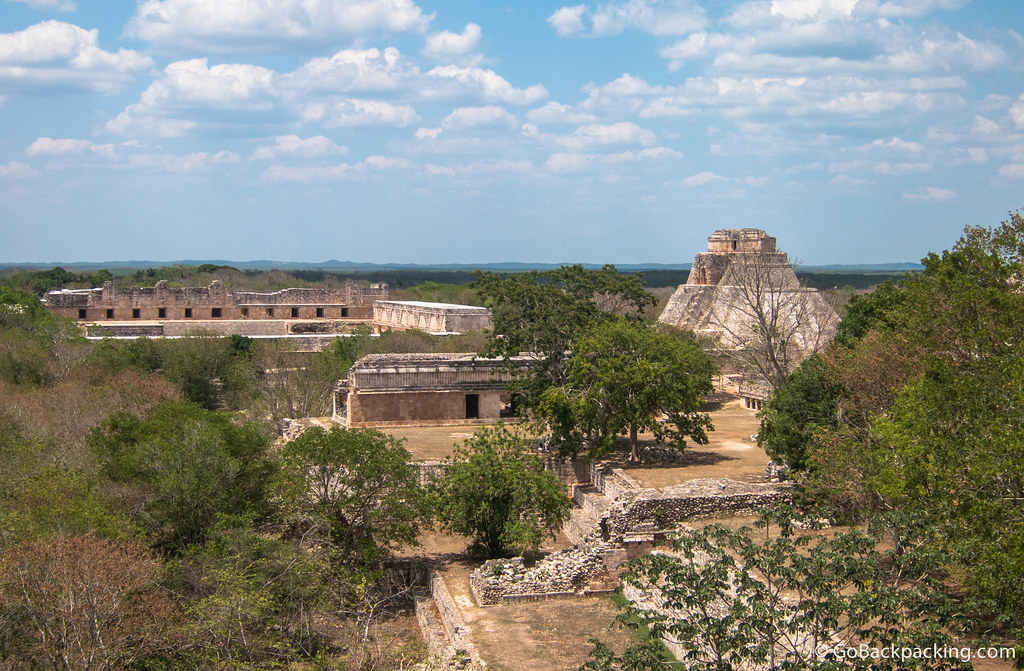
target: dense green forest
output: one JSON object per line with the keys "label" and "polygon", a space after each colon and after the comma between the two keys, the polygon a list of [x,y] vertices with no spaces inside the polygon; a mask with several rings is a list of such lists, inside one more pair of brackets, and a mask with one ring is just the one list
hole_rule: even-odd
{"label": "dense green forest", "polygon": [[[698,404],[717,368],[703,341],[652,325],[655,299],[636,276],[578,266],[521,274],[477,273],[472,284],[441,276],[400,287],[402,297],[481,303],[495,310],[495,333],[442,338],[415,331],[373,337],[364,329],[316,353],[296,354],[278,343],[197,333],[187,338],[87,341],[73,322],[48,315],[38,298],[53,287],[167,281],[196,286],[217,278],[232,287],[270,289],[340,279],[275,271],[250,273],[223,266],[175,266],[114,278],[104,271],[80,274],[60,269],[4,274],[0,283],[0,558],[0,658],[5,668],[233,668],[386,669],[424,660],[424,651],[409,614],[415,574],[395,551],[414,545],[421,530],[436,525],[473,536],[481,553],[528,551],[564,517],[568,503],[523,436],[502,430],[478,434],[450,458],[452,481],[420,488],[402,441],[377,431],[311,430],[289,443],[279,440],[285,419],[328,414],[331,388],[358,357],[372,352],[471,351],[501,356],[527,351],[545,355],[515,387],[523,413],[548,426],[561,453],[597,455],[663,416],[656,429],[682,450],[712,428]],[[924,270],[852,298],[832,344],[796,368],[763,410],[759,442],[797,484],[806,518],[849,525],[852,534],[813,542],[793,530],[794,511],[769,520],[787,531],[775,537],[718,533],[679,544],[682,552],[706,551],[725,566],[741,555],[755,568],[817,594],[807,613],[823,626],[850,625],[856,607],[873,642],[928,643],[933,640],[1019,642],[1024,634],[1024,293],[1024,218],[1016,214],[999,227],[969,227],[950,250],[924,258]],[[762,628],[737,637],[734,629],[669,622],[730,652],[737,663],[775,649],[771,601],[749,616]],[[638,562],[629,577],[679,580],[694,600],[722,594],[722,579]],[[642,646],[631,661],[598,646],[589,668],[658,668],[661,659]],[[844,668],[808,662],[791,668]],[[478,510],[505,512],[479,519]]]}

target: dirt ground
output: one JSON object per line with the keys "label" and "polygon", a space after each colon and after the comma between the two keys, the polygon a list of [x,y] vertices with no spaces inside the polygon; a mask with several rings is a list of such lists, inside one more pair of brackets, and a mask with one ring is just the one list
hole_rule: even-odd
{"label": "dirt ground", "polygon": [[608,597],[597,596],[575,599],[563,599],[522,604],[489,606],[484,608],[475,605],[470,594],[469,574],[476,564],[467,562],[452,562],[442,575],[468,626],[472,628],[474,642],[489,668],[498,671],[566,671],[578,669],[587,659],[592,646],[587,640],[597,637],[615,650],[621,650],[634,641],[632,632],[613,623],[619,610]]}
{"label": "dirt ground", "polygon": [[[755,437],[760,424],[755,411],[744,408],[740,399],[730,395],[718,394],[710,405],[710,414],[715,430],[709,433],[709,445],[703,446],[695,445],[688,441],[682,463],[653,467],[633,466],[623,462],[622,466],[629,476],[645,487],[662,488],[691,480],[705,478],[730,478],[735,480],[763,482],[765,478],[765,468],[769,459],[762,449],[757,446]],[[641,442],[654,443],[653,435],[641,434]]]}
{"label": "dirt ground", "polygon": [[414,461],[441,461],[451,454],[455,446],[460,446],[477,431],[481,429],[481,425],[457,425],[433,427],[401,427],[384,429],[385,433],[405,439],[405,448],[411,452]]}

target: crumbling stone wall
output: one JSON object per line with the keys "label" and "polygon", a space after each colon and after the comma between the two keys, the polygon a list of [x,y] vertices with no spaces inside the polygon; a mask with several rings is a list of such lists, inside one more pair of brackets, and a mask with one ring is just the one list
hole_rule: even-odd
{"label": "crumbling stone wall", "polygon": [[596,591],[606,591],[607,587],[602,583],[599,589],[590,589],[595,579],[609,573],[608,557],[614,548],[611,543],[597,542],[590,546],[575,546],[552,554],[542,559],[530,568],[526,566],[522,557],[489,560],[470,574],[470,586],[478,605],[490,605],[582,595]]}

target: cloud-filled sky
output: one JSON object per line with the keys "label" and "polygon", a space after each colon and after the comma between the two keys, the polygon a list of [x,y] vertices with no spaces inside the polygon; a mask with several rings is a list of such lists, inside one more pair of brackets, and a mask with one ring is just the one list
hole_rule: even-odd
{"label": "cloud-filled sky", "polygon": [[1024,15],[1018,0],[698,0],[522,1],[505,4],[462,0],[144,0],[135,3],[92,0],[0,0],[0,262],[206,259],[439,263],[496,261],[688,263],[716,228],[759,227],[778,237],[780,248],[809,264],[915,261],[929,251],[948,248],[967,224],[993,225],[1024,204]]}

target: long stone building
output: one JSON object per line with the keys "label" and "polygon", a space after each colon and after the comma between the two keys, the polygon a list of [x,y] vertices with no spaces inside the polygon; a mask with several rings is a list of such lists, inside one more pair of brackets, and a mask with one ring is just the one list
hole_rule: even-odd
{"label": "long stone building", "polygon": [[[515,374],[505,359],[480,358],[473,354],[371,354],[358,359],[350,370],[348,377],[337,384],[334,390],[333,421],[348,427],[420,425],[434,425],[493,422],[512,415],[511,400],[505,387]],[[511,359],[512,368],[529,366],[531,360],[525,357]]]}
{"label": "long stone building", "polygon": [[459,333],[489,330],[493,328],[492,312],[489,308],[456,304],[415,301],[403,301],[377,300],[373,306],[373,318],[375,326],[380,330],[400,330],[417,329],[432,333]]}
{"label": "long stone building", "polygon": [[108,281],[100,288],[51,291],[44,296],[43,304],[53,314],[89,322],[145,320],[155,321],[188,320],[340,319],[372,319],[373,301],[389,298],[389,285],[350,281],[338,289],[291,288],[269,292],[227,290],[219,280],[215,280],[207,287],[171,287],[165,279],[150,288],[135,287],[121,288]]}

